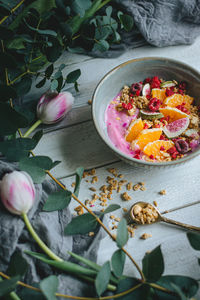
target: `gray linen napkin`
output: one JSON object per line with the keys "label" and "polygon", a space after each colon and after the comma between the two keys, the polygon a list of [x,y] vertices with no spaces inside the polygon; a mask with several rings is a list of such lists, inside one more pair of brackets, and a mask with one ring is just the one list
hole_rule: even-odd
{"label": "gray linen napkin", "polygon": [[[79,296],[91,296],[94,292],[91,286],[71,276],[58,271],[43,263],[24,254],[24,250],[36,251],[42,253],[40,249],[28,232],[21,218],[11,214],[5,209],[0,200],[0,271],[6,272],[12,254],[16,251],[20,252],[25,258],[29,264],[29,268],[25,276],[24,281],[29,283],[38,282],[42,279],[52,274],[58,275],[59,281],[59,292]],[[97,232],[93,238],[86,235],[82,236],[81,235],[73,237],[69,236],[64,236],[63,232],[66,225],[70,222],[72,217],[69,209],[48,213],[42,211],[43,205],[49,194],[57,190],[58,188],[54,182],[46,180],[43,184],[36,184],[36,200],[34,205],[28,215],[34,228],[43,241],[47,244],[47,246],[59,256],[66,260],[69,260],[69,256],[66,251],[72,251],[82,256],[84,256],[96,262],[98,248],[100,241],[105,235],[102,229]],[[16,169],[15,164],[12,164],[0,161],[0,181],[5,173],[10,172]]]}

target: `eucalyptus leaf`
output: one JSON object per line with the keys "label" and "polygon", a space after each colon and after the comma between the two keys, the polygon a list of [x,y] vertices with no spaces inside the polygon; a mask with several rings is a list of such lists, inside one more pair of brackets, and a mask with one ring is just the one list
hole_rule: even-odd
{"label": "eucalyptus leaf", "polygon": [[105,214],[112,212],[119,209],[121,206],[117,204],[112,204],[108,206],[104,211],[103,213],[102,211],[102,215]]}
{"label": "eucalyptus leaf", "polygon": [[57,35],[57,33],[53,30],[46,29],[44,30],[32,27],[31,25],[27,23],[25,19],[24,18],[24,23],[26,24],[28,28],[38,33],[44,35],[42,34],[46,35],[50,35],[56,37]]}
{"label": "eucalyptus leaf", "polygon": [[105,262],[98,273],[96,278],[95,281],[95,286],[98,296],[100,297],[105,290],[107,289],[107,285],[108,285],[110,279],[111,273],[110,263],[109,262]]}
{"label": "eucalyptus leaf", "polygon": [[194,296],[197,293],[198,289],[198,281],[190,277],[178,275],[168,275],[166,276],[162,276],[157,283],[159,285],[168,289],[172,291],[177,292],[177,291],[178,290],[174,289],[173,284],[174,284],[179,287],[186,297],[190,298]]}
{"label": "eucalyptus leaf", "polygon": [[45,76],[49,79],[52,74],[54,70],[54,66],[55,65],[51,64],[46,68],[45,72]]}
{"label": "eucalyptus leaf", "polygon": [[45,85],[46,81],[46,78],[44,78],[36,84],[36,88],[40,88]]}
{"label": "eucalyptus leaf", "polygon": [[14,277],[10,279],[7,279],[0,282],[0,297],[2,297],[16,289],[17,283],[20,279],[19,275]]}
{"label": "eucalyptus leaf", "polygon": [[[34,290],[23,288],[25,289],[21,289],[18,293],[19,296],[21,300],[31,299],[32,300],[44,300],[46,299],[42,293]],[[39,286],[35,284],[33,284],[31,285],[37,288],[39,288]]]}
{"label": "eucalyptus leaf", "polygon": [[121,248],[126,244],[128,240],[128,236],[127,223],[125,219],[123,218],[122,218],[118,225],[117,232],[116,242],[118,247]]}
{"label": "eucalyptus leaf", "polygon": [[175,291],[176,291],[179,296],[181,300],[188,300],[188,298],[186,298],[186,297],[182,291],[178,286],[173,283],[171,283],[171,285]]}
{"label": "eucalyptus leaf", "polygon": [[26,260],[25,260],[19,252],[15,252],[12,256],[10,260],[8,268],[6,272],[6,274],[12,277],[17,275],[22,276],[25,274],[28,268],[28,264]]}
{"label": "eucalyptus leaf", "polygon": [[51,83],[51,90],[54,91],[57,89],[58,85],[58,82],[55,78]]}
{"label": "eucalyptus leaf", "polygon": [[17,95],[18,97],[23,96],[28,93],[31,88],[32,83],[32,79],[28,76],[27,76],[25,77],[24,77],[18,82],[13,85],[13,86],[15,89],[17,93]]}
{"label": "eucalyptus leaf", "polygon": [[43,294],[47,300],[55,300],[57,299],[55,295],[56,291],[57,293],[58,285],[58,278],[54,275],[52,275],[44,279],[40,282],[40,288]]}
{"label": "eucalyptus leaf", "polygon": [[125,253],[120,249],[118,249],[118,250],[114,252],[111,259],[112,267],[113,272],[116,277],[121,277],[123,273],[124,266],[126,257]]}
{"label": "eucalyptus leaf", "polygon": [[46,56],[48,61],[51,62],[55,62],[60,56],[63,50],[62,46],[61,45],[57,39],[53,38],[49,41],[51,41],[53,45],[50,47],[46,48],[45,53]]}
{"label": "eucalyptus leaf", "polygon": [[146,253],[142,261],[143,271],[144,274],[147,281],[154,282],[158,280],[160,278],[164,271],[164,263],[163,256],[160,247],[160,245],[153,250],[149,253],[147,255]]}
{"label": "eucalyptus leaf", "polygon": [[109,48],[109,43],[105,40],[100,40],[94,44],[93,51],[98,51],[103,52],[108,50]]}
{"label": "eucalyptus leaf", "polygon": [[134,21],[133,23],[133,19],[130,15],[122,14],[119,18],[123,26],[126,31],[130,31],[132,29]]}
{"label": "eucalyptus leaf", "polygon": [[80,77],[81,73],[80,69],[78,69],[76,70],[71,72],[67,75],[66,82],[68,83],[72,83],[76,82],[79,77]]}
{"label": "eucalyptus leaf", "polygon": [[200,252],[200,234],[198,233],[192,232],[188,232],[187,235],[188,241],[189,239],[190,244],[195,250],[199,250]]}
{"label": "eucalyptus leaf", "polygon": [[86,233],[92,232],[96,230],[98,226],[98,224],[95,218],[95,217],[88,213],[87,213],[85,214],[84,214],[74,218],[65,228],[64,233],[67,235],[88,234]]}
{"label": "eucalyptus leaf", "polygon": [[32,139],[28,138],[19,138],[10,140],[0,142],[0,152],[2,152],[8,160],[9,161],[18,161],[23,158],[28,156],[29,155],[29,151],[34,149],[37,144],[37,142]]}
{"label": "eucalyptus leaf", "polygon": [[42,137],[43,135],[43,130],[40,130],[36,132],[32,137],[32,139],[36,141],[36,143],[38,143]]}
{"label": "eucalyptus leaf", "polygon": [[51,194],[50,194],[43,207],[44,212],[45,211],[50,211],[48,212],[54,211],[61,210],[67,207],[69,204],[71,200],[71,193],[70,191],[66,191],[62,190],[64,191],[58,191]]}
{"label": "eucalyptus leaf", "polygon": [[80,185],[82,178],[84,170],[84,168],[82,167],[80,167],[76,169],[76,179],[74,191],[74,194],[78,197],[79,192],[80,188]]}
{"label": "eucalyptus leaf", "polygon": [[4,26],[0,25],[0,39],[2,40],[6,40],[12,38],[13,34],[14,34],[13,31]]}
{"label": "eucalyptus leaf", "polygon": [[16,98],[17,94],[14,88],[11,87],[11,86],[0,84],[1,96],[1,100],[0,100],[1,102],[9,100],[11,98]]}
{"label": "eucalyptus leaf", "polygon": [[135,278],[128,277],[121,280],[120,281],[118,285],[116,293],[121,293],[130,289],[134,287],[139,285],[139,287],[132,292],[129,293],[118,298],[120,300],[140,300],[147,299],[145,284],[143,286],[139,280]]}
{"label": "eucalyptus leaf", "polygon": [[23,128],[27,126],[28,126],[29,123],[25,117],[12,108],[9,104],[5,103],[0,103],[0,135],[7,135],[12,134],[16,132],[18,128]]}

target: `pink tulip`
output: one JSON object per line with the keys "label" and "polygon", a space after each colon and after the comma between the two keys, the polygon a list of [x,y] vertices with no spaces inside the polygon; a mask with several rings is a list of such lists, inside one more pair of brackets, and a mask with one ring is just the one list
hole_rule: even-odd
{"label": "pink tulip", "polygon": [[57,122],[64,118],[68,111],[71,110],[74,100],[74,98],[71,93],[67,92],[63,92],[58,94],[51,92],[53,93],[47,93],[42,96],[39,101],[37,107],[37,115],[40,120],[45,124],[52,124]]}
{"label": "pink tulip", "polygon": [[27,213],[32,207],[34,202],[35,196],[35,188],[32,180],[30,176],[25,172],[17,171],[12,171],[14,172],[5,174],[0,184],[0,193],[1,199],[4,205],[11,213],[15,214],[20,215],[23,213]]}

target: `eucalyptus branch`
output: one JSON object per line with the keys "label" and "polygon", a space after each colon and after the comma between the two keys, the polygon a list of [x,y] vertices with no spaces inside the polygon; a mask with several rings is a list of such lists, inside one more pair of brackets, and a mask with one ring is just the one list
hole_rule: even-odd
{"label": "eucalyptus branch", "polygon": [[[11,13],[10,16],[14,11],[15,13],[15,9],[16,11],[23,3],[24,1],[25,3],[25,0],[21,0],[15,7],[11,9]],[[0,25],[6,20],[9,16],[4,16],[0,21]]]}
{"label": "eucalyptus branch", "polygon": [[[5,73],[6,85],[9,85],[8,72],[7,68],[5,68]],[[3,40],[1,40],[2,50],[3,54],[5,52],[5,48],[4,45]]]}

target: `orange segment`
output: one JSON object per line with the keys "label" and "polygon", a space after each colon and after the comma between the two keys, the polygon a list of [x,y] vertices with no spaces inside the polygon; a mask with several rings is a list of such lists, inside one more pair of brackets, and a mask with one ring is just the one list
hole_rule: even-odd
{"label": "orange segment", "polygon": [[174,121],[182,118],[189,117],[188,114],[187,114],[176,108],[168,107],[163,107],[165,108],[160,108],[159,110],[164,116],[165,117],[169,117],[167,116],[171,117],[169,119],[169,123],[173,122]]}
{"label": "orange segment", "polygon": [[194,98],[187,95],[176,94],[172,94],[174,95],[168,97],[164,100],[164,104],[170,107],[175,107],[182,104],[183,103],[185,103],[185,107],[188,109],[190,109],[190,105],[191,105],[194,99]]}
{"label": "orange segment", "polygon": [[[152,155],[155,157],[153,158],[160,157],[158,158],[163,157],[163,153],[167,151],[169,149],[174,146],[174,143],[172,141],[168,140],[169,141],[162,140],[159,140],[149,143],[144,147],[143,151],[146,155],[150,156]],[[160,149],[161,147],[161,151]],[[163,147],[163,151],[162,149]]]}
{"label": "orange segment", "polygon": [[162,129],[160,128],[155,128],[151,129],[148,129],[142,130],[140,134],[139,134],[135,143],[137,145],[142,149],[150,142],[152,142],[159,139],[162,133]]}
{"label": "orange segment", "polygon": [[166,97],[165,90],[166,89],[162,89],[154,88],[156,89],[152,89],[151,94],[152,98],[156,97],[157,98],[163,102]]}
{"label": "orange segment", "polygon": [[141,118],[138,119],[134,120],[133,120],[129,126],[128,131],[125,137],[125,138],[127,142],[132,142],[135,138],[136,140],[136,138],[143,129],[144,127],[143,123]]}

